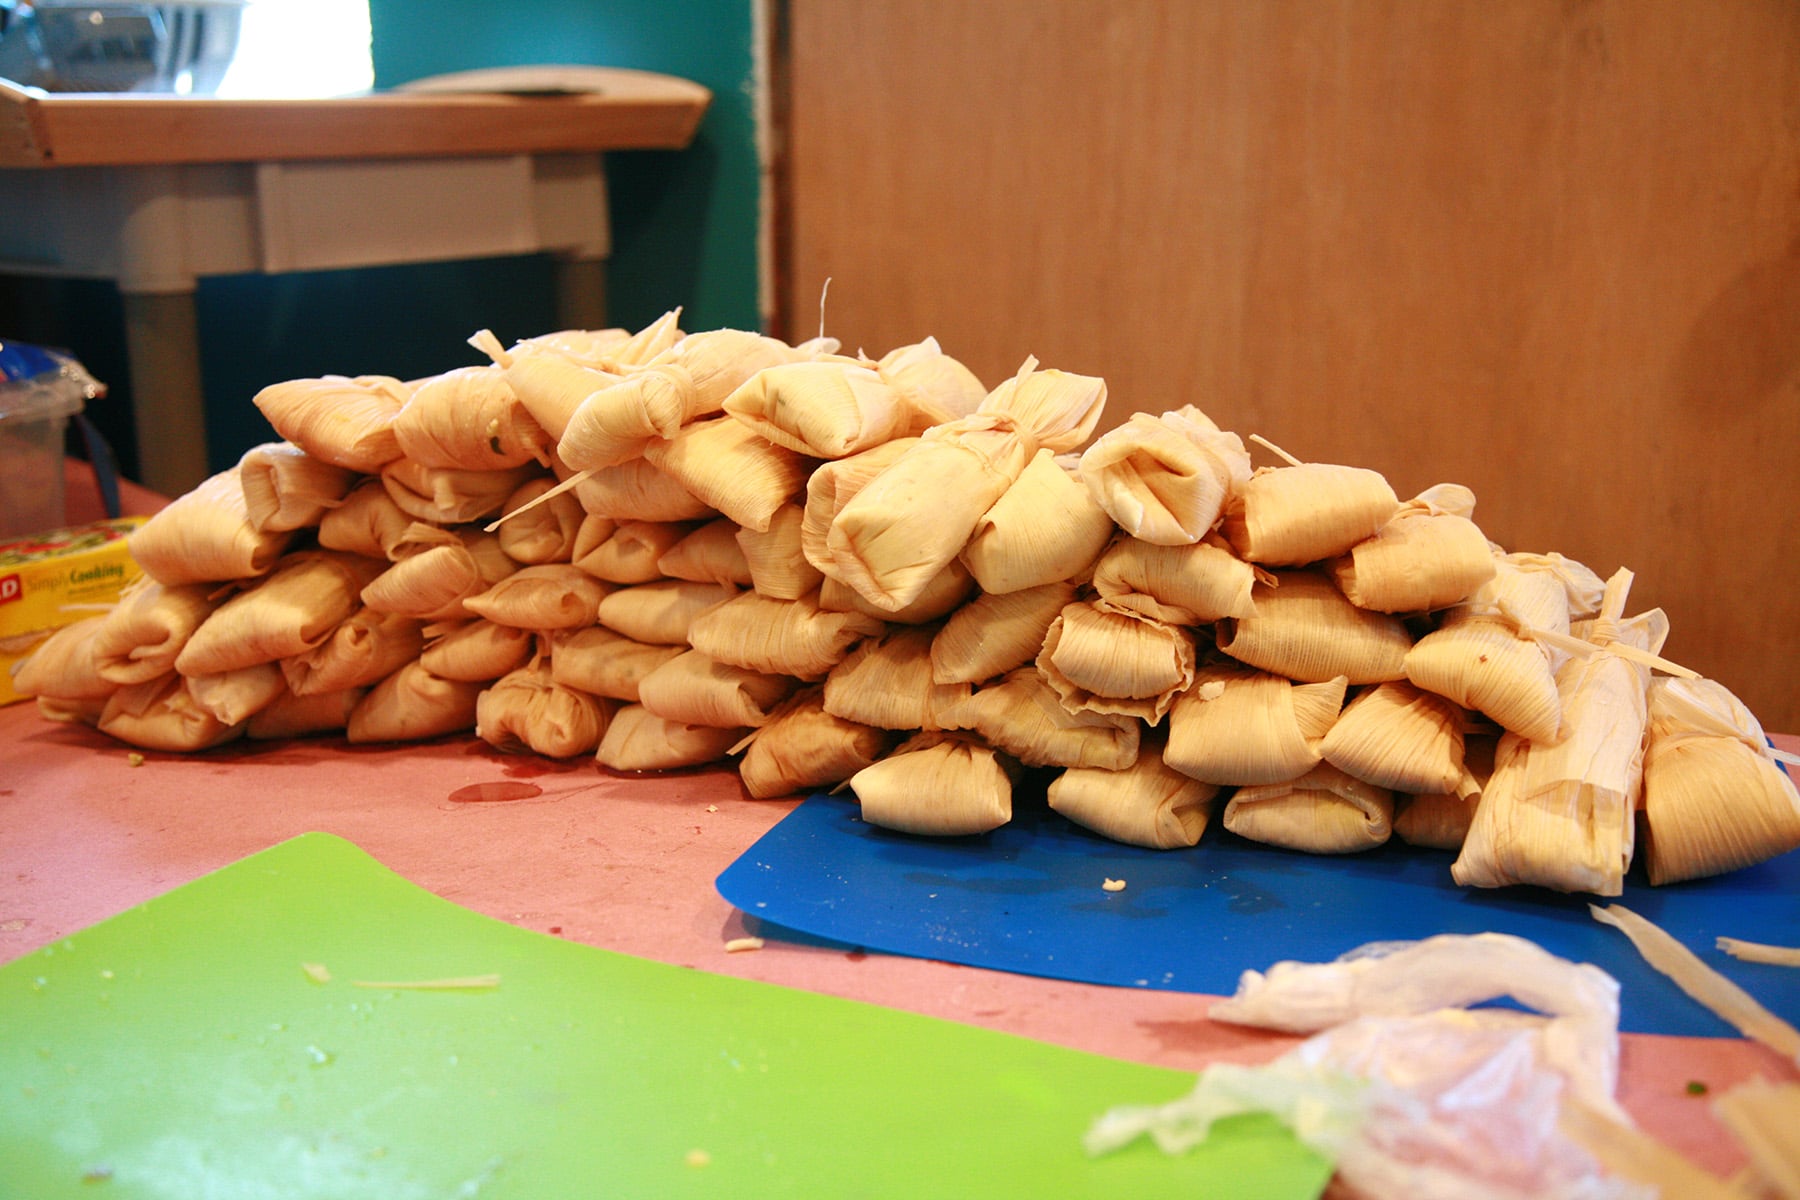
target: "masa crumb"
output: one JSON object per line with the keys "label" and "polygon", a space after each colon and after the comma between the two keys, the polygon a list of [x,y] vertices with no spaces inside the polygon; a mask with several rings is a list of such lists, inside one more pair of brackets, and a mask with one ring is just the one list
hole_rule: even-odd
{"label": "masa crumb", "polygon": [[1127,885],[1125,880],[1119,879],[1106,878],[1102,885],[1104,891],[1111,892],[1119,892],[1125,890]]}
{"label": "masa crumb", "polygon": [[146,760],[144,754],[137,752],[132,752],[127,755],[127,760],[130,767],[138,767],[144,765]]}
{"label": "masa crumb", "polygon": [[728,940],[725,944],[725,951],[734,953],[738,952],[760,950],[764,945],[764,940],[759,937],[748,936]]}

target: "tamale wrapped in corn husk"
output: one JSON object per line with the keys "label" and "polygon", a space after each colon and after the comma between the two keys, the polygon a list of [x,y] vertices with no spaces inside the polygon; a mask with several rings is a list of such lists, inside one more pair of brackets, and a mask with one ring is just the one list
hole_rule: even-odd
{"label": "tamale wrapped in corn husk", "polygon": [[502,550],[514,561],[527,565],[570,562],[572,558],[577,536],[587,516],[572,491],[548,495],[556,485],[549,477],[540,477],[521,484],[502,504],[503,521],[496,531]]}
{"label": "tamale wrapped in corn husk", "polygon": [[1353,778],[1323,761],[1299,778],[1289,782],[1240,788],[1230,797],[1221,819],[1225,829],[1254,841],[1317,854],[1352,853],[1376,847],[1389,839],[1394,805],[1393,793]]}
{"label": "tamale wrapped in corn husk", "polygon": [[508,673],[479,694],[476,711],[475,736],[500,751],[514,753],[530,751],[551,758],[568,758],[594,752],[615,704],[554,682],[548,663],[541,660]]}
{"label": "tamale wrapped in corn husk", "polygon": [[355,487],[338,506],[327,511],[320,519],[317,536],[321,547],[376,558],[392,558],[396,546],[401,543],[414,523],[413,518],[396,505],[378,478],[366,480]]}
{"label": "tamale wrapped in corn husk", "polygon": [[510,496],[539,469],[533,466],[477,471],[452,468],[426,467],[410,459],[398,458],[381,470],[382,483],[397,506],[417,520],[443,525],[471,522],[498,512]]}
{"label": "tamale wrapped in corn husk", "polygon": [[289,691],[279,663],[266,662],[221,673],[185,677],[185,684],[194,702],[225,725],[236,726],[248,721],[253,715],[268,707]]}
{"label": "tamale wrapped in corn husk", "polygon": [[424,644],[423,623],[414,618],[379,612],[364,606],[342,620],[320,644],[296,656],[281,659],[279,665],[289,691],[296,697],[370,686],[421,654]]}
{"label": "tamale wrapped in corn husk", "polygon": [[213,596],[215,584],[195,584],[172,587],[142,576],[127,586],[116,603],[106,614],[91,646],[96,668],[102,677],[121,685],[148,681],[174,670],[175,659],[199,625],[214,611],[220,601]]}
{"label": "tamale wrapped in corn husk", "polygon": [[470,526],[448,531],[416,523],[393,551],[398,556],[389,568],[363,588],[362,603],[379,611],[429,620],[461,619],[470,615],[463,605],[466,599],[480,594],[519,568],[501,549],[497,536]]}
{"label": "tamale wrapped in corn husk", "polygon": [[1250,477],[1249,455],[1238,435],[1222,431],[1196,407],[1187,406],[1157,416],[1135,412],[1125,423],[1099,437],[1080,457],[1080,474],[1094,498],[1124,532],[1143,541],[1161,545],[1182,545],[1197,542],[1216,525],[1233,490]]}
{"label": "tamale wrapped in corn husk", "polygon": [[1135,762],[1119,771],[1096,768],[1069,768],[1047,786],[1048,806],[1075,823],[1114,841],[1156,849],[1174,849],[1196,845],[1207,826],[1219,789],[1167,767],[1157,744],[1147,740],[1142,744]]}
{"label": "tamale wrapped in corn husk", "polygon": [[499,366],[462,366],[418,382],[394,420],[394,430],[402,456],[423,466],[483,471],[515,467],[541,460],[549,437],[531,416]]}
{"label": "tamale wrapped in corn husk", "polygon": [[1659,616],[1623,621],[1620,616],[1631,581],[1631,572],[1622,570],[1609,579],[1593,641],[1601,651],[1570,658],[1556,674],[1564,736],[1554,744],[1532,742],[1513,732],[1500,740],[1494,768],[1451,874],[1463,886],[1496,887],[1520,883],[1605,896],[1619,895],[1634,852],[1636,813],[1641,796],[1647,709],[1648,669],[1604,648],[1621,639],[1655,654],[1667,629]]}
{"label": "tamale wrapped in corn husk", "polygon": [[750,587],[764,595],[779,599],[797,599],[819,587],[825,577],[806,557],[803,548],[804,506],[789,503],[771,514],[769,529],[762,531],[738,528],[734,537],[748,571]]}
{"label": "tamale wrapped in corn husk", "polygon": [[880,827],[927,836],[970,836],[988,832],[1011,821],[1013,774],[996,751],[970,738],[955,734],[931,733],[911,739],[888,756],[851,776],[850,785],[858,800],[863,821]]}
{"label": "tamale wrapped in corn husk", "polygon": [[[739,538],[741,528],[727,518],[720,518],[695,528],[656,559],[659,570],[667,578],[748,588],[753,583],[753,573]],[[793,513],[797,524],[799,514],[796,508]],[[798,553],[796,540],[795,558]]]}
{"label": "tamale wrapped in corn husk", "polygon": [[1353,686],[1403,678],[1413,639],[1400,618],[1354,607],[1325,574],[1306,570],[1274,571],[1274,583],[1257,583],[1252,592],[1254,611],[1250,616],[1222,620],[1215,625],[1218,649],[1250,666],[1305,682],[1321,682],[1343,675]]}
{"label": "tamale wrapped in corn husk", "polygon": [[813,461],[791,450],[773,444],[730,416],[690,423],[668,440],[654,443],[644,453],[644,458],[672,477],[690,493],[740,525],[760,531],[767,530],[778,508],[804,494]]}
{"label": "tamale wrapped in corn husk", "polygon": [[589,473],[575,487],[575,493],[585,512],[624,521],[669,522],[705,520],[719,515],[712,506],[689,491],[677,480],[648,460],[640,458]]}
{"label": "tamale wrapped in corn husk", "polygon": [[1325,760],[1347,773],[1381,788],[1404,793],[1454,793],[1464,774],[1464,734],[1468,715],[1453,703],[1406,681],[1389,681],[1363,691],[1352,700],[1325,736],[1320,748]]}
{"label": "tamale wrapped in corn husk", "polygon": [[346,728],[351,713],[367,691],[363,686],[336,691],[299,695],[287,692],[249,718],[245,725],[245,735],[252,740],[273,740],[339,732]]}
{"label": "tamale wrapped in corn husk", "polygon": [[246,515],[254,529],[279,532],[316,527],[326,511],[340,504],[359,478],[357,472],[316,459],[291,443],[277,442],[254,446],[241,457],[237,467],[244,491]]}
{"label": "tamale wrapped in corn husk", "polygon": [[964,605],[978,591],[973,577],[959,559],[952,559],[908,604],[890,611],[871,602],[847,584],[828,577],[822,578],[817,591],[820,607],[832,611],[856,611],[892,624],[913,625],[933,623],[941,620]]}
{"label": "tamale wrapped in corn husk", "polygon": [[799,682],[791,677],[757,672],[720,661],[696,650],[689,650],[656,667],[639,681],[639,703],[653,714],[671,722],[727,728],[755,728],[767,722],[770,712],[799,688]]}
{"label": "tamale wrapped in corn husk", "polygon": [[409,396],[409,387],[396,378],[376,375],[349,377],[330,375],[319,378],[300,379],[269,385],[256,394],[252,401],[282,438],[300,448],[316,460],[365,474],[376,474],[402,454],[393,428],[399,411]]}
{"label": "tamale wrapped in corn husk", "polygon": [[1057,694],[1035,668],[1023,667],[975,690],[967,699],[939,714],[943,723],[974,731],[983,741],[1026,766],[1087,767],[1121,771],[1137,759],[1143,727],[1135,717],[1089,711],[1071,711],[1062,704]]}
{"label": "tamale wrapped in corn husk", "polygon": [[685,336],[679,325],[680,307],[670,310],[636,332],[621,328],[561,330],[521,340],[520,346],[555,350],[578,360],[611,370],[619,371],[651,362]]}
{"label": "tamale wrapped in corn husk", "polygon": [[1655,885],[1719,874],[1762,862],[1800,847],[1800,796],[1791,777],[1774,758],[1760,724],[1740,700],[1721,684],[1707,679],[1655,678],[1649,685],[1649,721],[1643,784],[1643,852],[1650,882]]}
{"label": "tamale wrapped in corn husk", "polygon": [[1069,709],[1138,717],[1153,725],[1160,722],[1177,695],[1192,685],[1197,662],[1193,631],[1113,606],[1108,600],[1098,600],[1067,605],[1047,630],[1035,664]]}
{"label": "tamale wrapped in corn husk", "polygon": [[689,523],[633,521],[619,521],[604,540],[590,547],[585,533],[577,540],[573,565],[597,579],[620,585],[642,584],[665,578],[660,564],[661,558],[699,526]]}
{"label": "tamale wrapped in corn husk", "polygon": [[1442,609],[1471,596],[1496,573],[1493,554],[1486,536],[1470,518],[1474,505],[1474,495],[1461,485],[1439,484],[1401,506],[1376,534],[1355,545],[1331,567],[1338,588],[1358,607],[1393,613],[1420,612]]}
{"label": "tamale wrapped in corn husk", "polygon": [[725,402],[724,411],[768,441],[813,459],[841,459],[912,432],[915,413],[902,396],[875,370],[849,359],[825,359],[772,366],[749,377]]}
{"label": "tamale wrapped in corn husk", "polygon": [[212,748],[242,736],[244,726],[225,724],[195,700],[182,676],[172,673],[161,678],[119,688],[108,699],[95,725],[103,732],[135,747],[169,752],[193,752]]}
{"label": "tamale wrapped in corn husk", "polygon": [[1119,607],[1128,607],[1153,619],[1180,625],[1209,624],[1223,619],[1245,617],[1254,614],[1253,589],[1257,581],[1272,582],[1272,575],[1239,559],[1216,534],[1190,544],[1162,546],[1129,536],[1117,537],[1094,564],[1092,583],[1097,594]]}
{"label": "tamale wrapped in corn husk", "polygon": [[1379,531],[1399,508],[1398,499],[1384,477],[1372,470],[1325,463],[1301,463],[1259,469],[1236,487],[1223,512],[1220,531],[1243,560],[1272,567],[1295,567],[1335,557]]}
{"label": "tamale wrapped in corn husk", "polygon": [[602,600],[596,615],[598,623],[637,642],[655,645],[681,645],[689,642],[695,617],[741,595],[730,586],[674,580],[661,580],[617,589]]}
{"label": "tamale wrapped in corn husk", "polygon": [[295,537],[294,531],[258,530],[249,520],[239,467],[233,467],[210,477],[157,512],[128,536],[129,551],[144,573],[168,586],[235,580],[258,576],[269,570]]}
{"label": "tamale wrapped in corn husk", "polygon": [[1204,664],[1196,671],[1193,684],[1176,698],[1171,709],[1164,760],[1171,769],[1209,783],[1234,786],[1274,784],[1296,779],[1322,760],[1321,746],[1338,718],[1347,686],[1342,676],[1320,683],[1298,684],[1286,678],[1228,662]]}
{"label": "tamale wrapped in corn husk", "polygon": [[934,684],[931,667],[931,646],[936,629],[930,626],[899,626],[862,641],[826,675],[823,692],[824,710],[832,715],[873,727],[905,731],[934,730],[951,727],[940,722],[939,713],[971,696],[970,684]]}
{"label": "tamale wrapped in corn husk", "polygon": [[938,683],[977,683],[992,679],[1035,661],[1049,629],[1065,607],[1074,601],[1078,587],[1071,581],[1061,581],[1002,595],[979,594],[948,617],[934,639],[932,649],[933,676]]}
{"label": "tamale wrapped in corn husk", "polygon": [[400,668],[371,689],[351,712],[344,735],[351,744],[423,740],[472,730],[476,723],[478,698],[485,684],[478,682],[451,680],[434,675],[416,660]]}
{"label": "tamale wrapped in corn husk", "polygon": [[1085,487],[1059,463],[1050,450],[1040,450],[991,508],[977,521],[960,557],[984,592],[1002,594],[1061,580],[1084,578],[1117,530],[1110,516],[1097,505]]}
{"label": "tamale wrapped in corn husk", "polygon": [[505,381],[533,421],[542,429],[551,443],[561,439],[574,412],[588,396],[619,381],[621,374],[601,368],[566,342],[527,340],[506,349],[489,330],[480,330],[469,339],[470,344],[488,356],[503,375]]}
{"label": "tamale wrapped in corn husk", "polygon": [[[1569,621],[1593,617],[1602,607],[1607,582],[1586,565],[1555,552],[1546,553],[1514,552],[1503,555],[1504,561],[1527,573],[1543,573],[1554,579],[1563,590]],[[1545,628],[1544,618],[1520,613],[1521,618],[1538,628]]]}
{"label": "tamale wrapped in corn husk", "polygon": [[11,680],[14,691],[20,696],[65,701],[101,700],[125,686],[103,676],[96,655],[96,639],[105,624],[105,614],[96,614],[57,628],[31,649],[31,653],[11,666]]}
{"label": "tamale wrapped in corn husk", "polygon": [[498,624],[539,631],[593,626],[601,602],[611,589],[584,571],[564,562],[523,567],[463,603],[466,611]]}
{"label": "tamale wrapped in corn husk", "polygon": [[908,432],[918,433],[931,426],[960,418],[974,412],[986,398],[988,390],[974,373],[957,359],[945,354],[935,338],[927,337],[921,342],[892,349],[873,365],[880,377],[893,388],[912,411]]}
{"label": "tamale wrapped in corn husk", "polygon": [[896,742],[894,733],[832,715],[825,710],[821,689],[814,687],[792,696],[734,750],[742,752],[738,773],[748,795],[756,799],[774,798],[837,785],[879,760]]}
{"label": "tamale wrapped in corn husk", "polygon": [[721,761],[747,731],[672,721],[655,715],[641,704],[627,704],[617,710],[608,724],[595,753],[596,762],[607,769],[624,772],[658,771],[700,766]]}
{"label": "tamale wrapped in corn husk", "polygon": [[640,700],[639,686],[644,676],[687,650],[685,644],[662,645],[638,642],[608,628],[597,626],[591,628],[554,631],[551,635],[550,663],[553,681],[596,696],[636,703]]}
{"label": "tamale wrapped in corn husk", "polygon": [[226,600],[195,629],[175,658],[175,670],[187,676],[216,674],[303,654],[323,642],[340,623],[360,608],[359,593],[386,567],[382,561],[330,551],[301,551],[289,555],[264,579]]}
{"label": "tamale wrapped in corn husk", "polygon": [[425,627],[424,634],[428,640],[417,656],[422,666],[433,675],[452,681],[483,683],[497,679],[524,665],[531,657],[537,639],[534,631],[477,618],[453,623],[440,623]]}
{"label": "tamale wrapped in corn husk", "polygon": [[832,575],[832,551],[829,543],[830,529],[840,509],[865,487],[917,443],[918,438],[901,438],[843,459],[823,462],[812,471],[807,480],[801,535],[802,551],[809,563],[826,575]]}
{"label": "tamale wrapped in corn husk", "polygon": [[1105,405],[1108,390],[1103,379],[1052,369],[1041,369],[1034,358],[1028,358],[1013,376],[997,385],[976,408],[976,415],[1007,417],[1028,443],[1027,459],[1040,447],[1059,454],[1073,451],[1088,441],[1097,426]]}
{"label": "tamale wrapped in corn husk", "polygon": [[1461,848],[1474,817],[1474,813],[1493,770],[1499,734],[1492,732],[1471,732],[1465,737],[1463,774],[1453,791],[1398,796],[1393,824],[1394,834],[1409,844],[1454,851]]}
{"label": "tamale wrapped in corn husk", "polygon": [[33,702],[41,718],[57,723],[78,724],[96,728],[110,697],[99,697],[83,699],[62,699],[39,695]]}
{"label": "tamale wrapped in corn husk", "polygon": [[808,681],[822,679],[837,663],[841,662],[857,642],[886,630],[886,623],[862,613],[827,611],[820,606],[817,593],[788,602],[750,592],[738,595],[693,617],[687,635],[693,647],[719,660],[765,674],[785,675]]}

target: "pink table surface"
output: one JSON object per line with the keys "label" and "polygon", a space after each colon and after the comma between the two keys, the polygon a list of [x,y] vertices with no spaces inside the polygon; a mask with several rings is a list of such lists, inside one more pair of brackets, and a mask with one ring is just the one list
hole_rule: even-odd
{"label": "pink table surface", "polygon": [[[713,889],[715,876],[791,809],[796,801],[750,801],[728,769],[639,778],[610,775],[586,760],[568,763],[500,754],[472,739],[358,749],[334,739],[239,744],[197,756],[149,754],[134,767],[131,749],[89,729],[46,722],[29,702],[0,710],[0,962],[16,958],[208,872],[306,831],[342,835],[421,887],[472,909],[531,929],[646,958],[879,1004],[1130,1060],[1194,1071],[1213,1061],[1262,1062],[1292,1045],[1294,1039],[1210,1023],[1208,997],[1063,982],[930,961],[768,940],[757,952],[728,952],[725,943],[748,932],[746,920]],[[1646,1130],[1714,1171],[1733,1171],[1743,1158],[1686,1084],[1701,1079],[1715,1093],[1750,1078],[1795,1079],[1794,1064],[1741,1040],[1628,1035],[1623,1038],[1621,1099]],[[475,784],[530,783],[541,794],[502,803],[453,799]],[[1800,738],[1777,738],[1786,749],[1800,749]]]}

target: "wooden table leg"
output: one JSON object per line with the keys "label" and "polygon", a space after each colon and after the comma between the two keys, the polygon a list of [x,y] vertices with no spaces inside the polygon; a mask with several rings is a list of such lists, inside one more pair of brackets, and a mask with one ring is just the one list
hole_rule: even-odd
{"label": "wooden table leg", "polygon": [[555,260],[555,282],[556,316],[560,329],[599,329],[606,326],[606,284],[604,259],[567,257],[558,255]]}
{"label": "wooden table leg", "polygon": [[140,481],[156,492],[173,497],[189,491],[209,475],[207,445],[194,293],[124,293],[123,301]]}

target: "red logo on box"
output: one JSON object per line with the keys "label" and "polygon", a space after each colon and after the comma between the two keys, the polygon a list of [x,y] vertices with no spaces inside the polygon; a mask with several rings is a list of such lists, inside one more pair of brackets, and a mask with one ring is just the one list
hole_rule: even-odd
{"label": "red logo on box", "polygon": [[20,599],[23,593],[22,581],[19,574],[15,573],[0,578],[0,604],[11,602]]}

